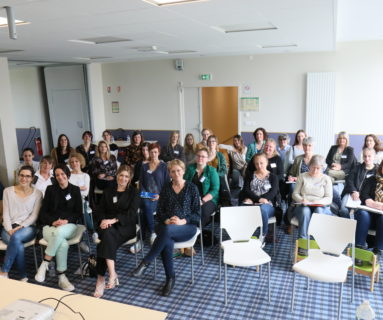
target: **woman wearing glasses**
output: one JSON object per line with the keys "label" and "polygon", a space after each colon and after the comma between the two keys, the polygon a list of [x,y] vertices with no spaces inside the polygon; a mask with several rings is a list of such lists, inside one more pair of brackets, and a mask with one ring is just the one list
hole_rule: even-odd
{"label": "woman wearing glasses", "polygon": [[7,248],[2,269],[1,268],[0,277],[8,278],[8,273],[15,262],[22,281],[27,282],[28,280],[26,272],[24,253],[24,244],[35,238],[36,232],[35,224],[41,206],[42,192],[32,187],[32,180],[34,173],[32,166],[22,166],[18,174],[19,181],[18,185],[9,187],[4,190],[3,201],[3,221],[2,240],[7,244]]}

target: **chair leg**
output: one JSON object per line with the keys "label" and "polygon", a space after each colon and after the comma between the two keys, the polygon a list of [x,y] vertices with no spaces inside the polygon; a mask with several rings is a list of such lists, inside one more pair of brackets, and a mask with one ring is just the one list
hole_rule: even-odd
{"label": "chair leg", "polygon": [[354,297],[354,286],[355,270],[355,265],[353,265],[352,270],[352,287],[351,298],[351,302],[349,303],[353,303]]}
{"label": "chair leg", "polygon": [[81,278],[83,278],[82,263],[81,251],[80,247],[80,243],[77,244],[78,250],[79,262],[80,266],[80,270]]}
{"label": "chair leg", "polygon": [[222,259],[222,249],[220,244],[219,249],[219,280],[221,280],[221,269],[222,261],[221,263]]}
{"label": "chair leg", "polygon": [[260,265],[256,267],[260,268],[259,269],[259,277],[261,280],[262,276],[262,265]]}
{"label": "chair leg", "polygon": [[191,253],[192,251],[191,258],[191,273],[192,279],[191,283],[194,284],[194,266],[193,251],[193,247],[191,247]]}
{"label": "chair leg", "polygon": [[341,318],[340,319],[341,313],[341,306],[342,300],[343,286],[343,282],[341,282],[340,285],[339,300],[338,311],[338,315],[337,319],[340,320]]}
{"label": "chair leg", "polygon": [[154,261],[154,280],[156,280],[156,264],[157,258],[155,258]]}
{"label": "chair leg", "polygon": [[306,289],[309,290],[310,284],[310,280],[307,276],[306,281]]}
{"label": "chair leg", "polygon": [[37,259],[36,248],[34,244],[33,246],[34,261],[36,271],[37,273],[38,266]]}
{"label": "chair leg", "polygon": [[270,284],[271,278],[270,274],[271,272],[270,273],[271,266],[269,261],[268,266],[268,301],[270,304],[271,300]]}
{"label": "chair leg", "polygon": [[211,233],[212,231],[212,235],[211,244],[212,242],[211,247],[215,246],[214,245],[214,229],[215,215],[213,215],[212,220],[212,228],[210,229],[212,229]]}
{"label": "chair leg", "polygon": [[137,268],[138,265],[137,250],[137,240],[134,244],[135,254],[135,264]]}
{"label": "chair leg", "polygon": [[290,240],[290,244],[289,257],[291,258],[293,255],[293,250],[294,234],[294,227],[295,226],[291,225],[291,231]]}
{"label": "chair leg", "polygon": [[273,256],[275,256],[276,246],[276,223],[272,224],[274,225],[273,230]]}
{"label": "chair leg", "polygon": [[204,252],[203,243],[203,239],[202,226],[200,225],[201,232],[200,233],[200,241],[201,251],[202,261],[202,265],[204,265],[205,264],[204,259]]}
{"label": "chair leg", "polygon": [[293,271],[293,289],[291,301],[291,312],[293,312],[294,303],[295,293],[295,283],[296,273],[297,272]]}
{"label": "chair leg", "polygon": [[227,305],[227,266],[224,262],[224,291],[225,305]]}

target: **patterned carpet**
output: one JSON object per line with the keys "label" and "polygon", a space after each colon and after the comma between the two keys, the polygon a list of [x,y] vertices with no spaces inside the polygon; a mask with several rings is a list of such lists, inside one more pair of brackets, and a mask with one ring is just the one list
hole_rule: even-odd
{"label": "patterned carpet", "polygon": [[[228,306],[224,306],[224,282],[218,280],[218,246],[210,247],[205,249],[205,266],[201,264],[200,250],[198,245],[195,260],[195,283],[191,285],[190,257],[175,258],[176,280],[176,285],[170,297],[163,297],[159,294],[165,279],[161,261],[158,258],[157,269],[157,279],[153,280],[153,263],[142,278],[133,278],[128,274],[135,266],[135,260],[133,255],[129,253],[127,247],[119,248],[117,263],[117,271],[119,275],[120,286],[106,292],[103,298],[110,300],[166,312],[169,314],[167,319],[228,319],[320,319],[327,320],[336,318],[338,301],[338,285],[315,282],[311,282],[310,291],[305,289],[306,280],[301,276],[297,276],[296,296],[294,313],[290,313],[290,305],[292,290],[292,275],[289,254],[290,237],[278,228],[277,235],[278,243],[275,257],[272,257],[271,278],[271,303],[267,303],[267,268],[263,267],[261,279],[254,268],[228,268]],[[361,275],[355,275],[355,300],[353,304],[349,303],[351,291],[351,280],[344,285],[342,311],[342,319],[355,319],[355,313],[357,306],[365,300],[369,300],[376,313],[376,319],[383,319],[383,289],[381,283],[376,284],[375,290],[372,294],[369,289],[369,278]],[[71,247],[68,277],[76,287],[76,292],[90,296],[94,292],[95,278],[83,278],[73,274],[78,267],[77,248]],[[34,270],[32,249],[28,248],[26,253],[29,273],[30,282],[34,282]],[[57,288],[57,278],[48,276],[45,285]],[[267,244],[265,250],[272,255],[272,244]],[[17,278],[17,274],[11,274],[12,278]],[[87,255],[83,253],[83,258],[86,259]],[[40,253],[38,249],[38,256],[40,260]]]}

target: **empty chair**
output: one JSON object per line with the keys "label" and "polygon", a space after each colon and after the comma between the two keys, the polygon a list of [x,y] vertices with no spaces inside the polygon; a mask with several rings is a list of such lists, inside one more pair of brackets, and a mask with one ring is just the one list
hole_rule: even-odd
{"label": "empty chair", "polygon": [[[332,216],[313,213],[308,229],[308,239],[312,235],[316,241],[320,249],[310,249],[310,243],[308,242],[308,257],[294,264],[293,267],[294,274],[293,281],[293,291],[291,303],[291,311],[293,311],[295,288],[295,274],[299,273],[307,277],[307,284],[309,284],[309,279],[332,283],[340,283],[339,301],[338,310],[338,318],[340,320],[343,283],[347,280],[347,274],[348,270],[352,265],[352,288],[351,301],[353,301],[354,289],[354,271],[355,249],[355,239],[356,221],[354,220]],[[352,257],[341,254],[350,243],[352,244]]]}
{"label": "empty chair", "polygon": [[[262,235],[262,218],[260,208],[257,206],[246,206],[244,207],[225,207],[221,208],[221,226],[220,239],[221,247],[224,253],[223,257],[224,267],[224,284],[225,304],[227,304],[227,265],[240,266],[240,267],[259,266],[263,264],[268,264],[268,300],[270,303],[270,266],[271,258],[262,248],[262,240],[254,239],[251,238],[255,231],[260,227],[260,235]],[[222,241],[222,232],[225,229],[231,240]]]}

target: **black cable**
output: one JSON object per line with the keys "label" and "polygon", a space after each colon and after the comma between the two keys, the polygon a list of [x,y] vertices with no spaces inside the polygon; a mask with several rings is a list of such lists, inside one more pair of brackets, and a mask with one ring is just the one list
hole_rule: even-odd
{"label": "black cable", "polygon": [[73,294],[68,294],[63,296],[59,299],[51,297],[43,299],[37,302],[40,303],[41,303],[48,300],[53,300],[57,301],[57,303],[54,309],[55,312],[58,308],[60,304],[60,303],[67,307],[70,310],[75,314],[79,314],[83,320],[85,320],[85,319],[81,312],[78,312],[73,309],[68,305],[62,301],[65,297],[76,295],[78,295],[75,293],[71,293]]}

